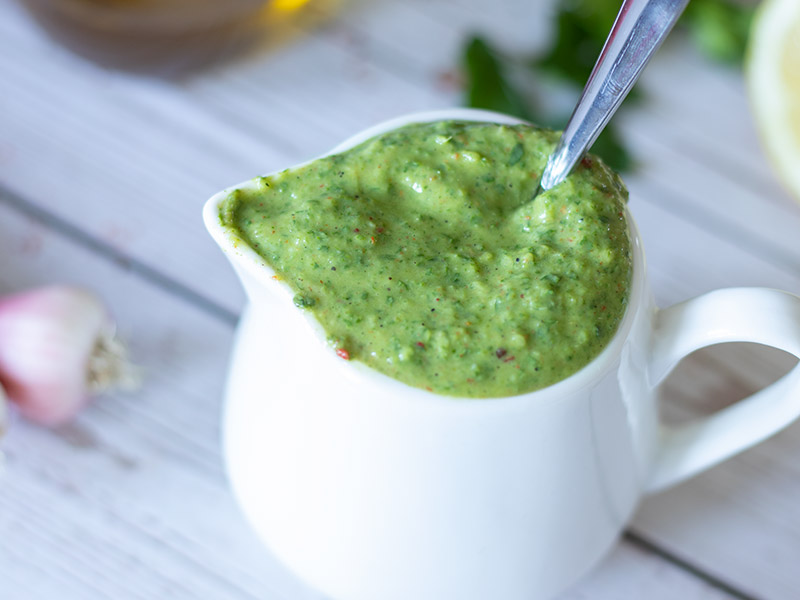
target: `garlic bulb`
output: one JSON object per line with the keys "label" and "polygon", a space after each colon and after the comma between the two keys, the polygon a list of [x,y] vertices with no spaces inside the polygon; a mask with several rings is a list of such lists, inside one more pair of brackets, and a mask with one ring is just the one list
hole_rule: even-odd
{"label": "garlic bulb", "polygon": [[35,422],[49,426],[62,424],[74,416],[91,395],[120,384],[124,385],[133,383],[134,373],[125,359],[124,349],[114,335],[114,325],[103,303],[90,291],[68,286],[50,286],[0,299],[0,380],[10,401],[16,404],[23,415]]}

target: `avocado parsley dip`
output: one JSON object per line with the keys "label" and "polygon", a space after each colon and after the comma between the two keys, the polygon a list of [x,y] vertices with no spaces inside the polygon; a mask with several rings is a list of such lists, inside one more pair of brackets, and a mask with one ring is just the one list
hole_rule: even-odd
{"label": "avocado parsley dip", "polygon": [[559,134],[529,125],[442,121],[405,126],[371,139],[349,150],[258,180],[253,189],[234,189],[220,207],[220,221],[254,249],[294,291],[295,306],[311,312],[323,327],[333,350],[342,358],[358,360],[393,378],[440,394],[462,397],[500,397],[533,391],[568,377],[592,360],[613,337],[627,305],[631,277],[631,247],[624,215],[627,192],[618,176],[596,158],[589,155],[563,183],[533,199],[540,175]]}

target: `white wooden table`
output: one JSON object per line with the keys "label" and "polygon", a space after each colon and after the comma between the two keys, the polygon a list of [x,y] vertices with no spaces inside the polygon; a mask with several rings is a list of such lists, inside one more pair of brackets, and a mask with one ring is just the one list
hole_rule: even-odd
{"label": "white wooden table", "polygon": [[[0,596],[3,600],[296,599],[321,598],[278,564],[247,527],[227,486],[220,457],[219,413],[228,352],[243,295],[229,267],[202,227],[200,213],[204,200],[220,188],[316,155],[355,131],[396,114],[460,104],[460,90],[448,83],[468,31],[482,31],[508,49],[535,49],[546,32],[547,7],[528,0],[502,0],[491,6],[479,0],[364,0],[317,31],[278,48],[178,79],[161,79],[104,69],[75,56],[50,39],[15,2],[0,2],[0,294],[54,282],[78,283],[94,289],[110,304],[136,361],[145,368],[145,384],[139,392],[101,397],[71,425],[52,432],[16,420],[3,444],[7,462],[0,484]],[[642,81],[650,99],[621,116],[622,129],[640,164],[628,179],[632,209],[643,233],[656,298],[663,306],[721,286],[764,285],[800,293],[800,208],[777,183],[757,140],[740,74],[707,63],[683,43],[665,47]],[[800,598],[800,422],[761,445],[672,490],[645,500],[630,528],[600,567],[563,597],[571,599]],[[703,351],[688,359],[669,380],[665,413],[676,420],[715,410],[774,380],[794,363],[781,353],[737,345]]]}

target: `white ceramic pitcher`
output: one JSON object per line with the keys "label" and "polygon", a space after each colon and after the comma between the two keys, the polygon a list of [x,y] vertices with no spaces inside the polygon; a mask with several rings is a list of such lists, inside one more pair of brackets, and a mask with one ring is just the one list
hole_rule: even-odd
{"label": "white ceramic pitcher", "polygon": [[[800,298],[785,292],[766,289],[723,289],[663,310],[656,308],[648,287],[642,243],[631,215],[627,215],[635,262],[629,307],[614,338],[598,357],[577,373],[545,389],[513,397],[475,400],[442,396],[400,383],[355,361],[343,361],[329,347],[318,323],[292,304],[293,293],[251,248],[220,224],[217,208],[230,189],[211,197],[204,212],[206,226],[231,261],[250,300],[241,320],[231,363],[224,418],[224,450],[233,490],[253,527],[281,560],[304,579],[337,600],[532,600],[552,597],[587,571],[615,542],[642,495],[678,482],[766,438],[800,414],[800,365],[770,387],[709,417],[674,430],[658,423],[657,386],[682,357],[701,347],[723,342],[748,341],[774,346],[800,356]],[[358,134],[332,151],[341,152],[375,135],[408,123],[447,119],[515,123],[519,120],[483,111],[460,109],[403,116]]]}

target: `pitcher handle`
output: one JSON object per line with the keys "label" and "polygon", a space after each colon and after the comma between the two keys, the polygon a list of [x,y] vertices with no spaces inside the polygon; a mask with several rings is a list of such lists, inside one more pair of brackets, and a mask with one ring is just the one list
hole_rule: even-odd
{"label": "pitcher handle", "polygon": [[[781,349],[800,358],[800,297],[783,291],[763,288],[729,288],[715,291],[659,311],[655,318],[654,333],[650,348],[648,377],[652,385],[658,385],[683,357],[700,348],[724,342],[753,342]],[[800,363],[774,383],[734,404],[711,415],[678,427],[661,426],[658,450],[646,489],[648,493],[659,491],[694,475],[771,436],[800,416]]]}

